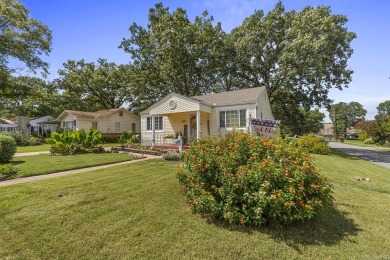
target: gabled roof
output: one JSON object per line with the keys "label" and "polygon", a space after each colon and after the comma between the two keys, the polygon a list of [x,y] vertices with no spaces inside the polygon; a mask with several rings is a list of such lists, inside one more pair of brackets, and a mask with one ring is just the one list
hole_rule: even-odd
{"label": "gabled roof", "polygon": [[188,97],[175,93],[171,93],[164,97],[147,109],[141,112],[141,114],[146,114],[150,112],[154,108],[158,106],[173,97],[178,97],[186,100],[191,102],[204,104],[212,107],[219,106],[227,106],[245,104],[251,104],[256,103],[259,96],[267,88],[263,87],[259,87],[237,90],[205,95]]}
{"label": "gabled roof", "polygon": [[153,108],[157,107],[166,101],[173,97],[177,97],[188,101],[191,102],[200,103],[204,103],[204,102],[197,100],[193,98],[189,97],[180,94],[174,93],[176,92],[172,92],[167,95],[152,105],[147,109],[141,112],[140,114],[146,114],[150,112]]}
{"label": "gabled roof", "polygon": [[124,108],[117,108],[113,109],[101,110],[93,112],[89,112],[70,110],[65,110],[58,116],[57,120],[61,120],[65,115],[65,114],[69,114],[78,119],[96,119],[104,117],[116,112],[120,111],[124,111],[136,117],[138,116],[136,116]]}
{"label": "gabled roof", "polygon": [[264,85],[263,87],[259,87],[243,89],[239,90],[223,92],[219,93],[190,97],[192,98],[211,105],[216,106],[225,106],[242,104],[255,103],[257,102],[257,99],[262,91],[266,91]]}

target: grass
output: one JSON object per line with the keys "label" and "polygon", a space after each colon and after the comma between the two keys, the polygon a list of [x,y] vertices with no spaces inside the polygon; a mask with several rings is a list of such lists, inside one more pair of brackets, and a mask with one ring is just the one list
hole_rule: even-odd
{"label": "grass", "polygon": [[50,144],[40,144],[42,145],[28,146],[18,146],[16,152],[19,153],[36,152],[48,152],[50,149]]}
{"label": "grass", "polygon": [[[37,152],[48,152],[50,149],[51,144],[41,144],[43,145],[29,146],[18,146],[17,149],[17,153]],[[106,147],[118,146],[121,144],[117,143],[106,143],[101,146]]]}
{"label": "grass", "polygon": [[44,154],[30,156],[14,157],[11,163],[14,164],[18,171],[17,175],[11,177],[15,178],[46,174],[51,173],[87,167],[107,164],[131,160],[134,159],[127,154],[100,153],[102,154],[84,154],[61,156],[55,156]]}
{"label": "grass", "polygon": [[[211,221],[191,212],[178,190],[178,185],[174,172],[179,164],[160,160],[153,160],[102,170],[37,182],[0,188],[0,258],[13,259],[51,258],[74,259],[114,259],[121,258],[144,259],[239,259],[387,259],[390,254],[390,210],[390,170],[362,160],[334,151],[331,155],[314,155],[316,162],[322,173],[333,180],[335,203],[333,207],[328,207],[313,220],[281,228],[251,228],[229,227],[215,221]],[[370,182],[354,182],[353,176],[370,177]]]}
{"label": "grass", "polygon": [[362,141],[358,140],[350,140],[346,139],[345,141],[344,139],[344,143],[358,146],[365,147],[371,147],[381,151],[390,151],[390,148],[385,147],[374,144],[366,144]]}

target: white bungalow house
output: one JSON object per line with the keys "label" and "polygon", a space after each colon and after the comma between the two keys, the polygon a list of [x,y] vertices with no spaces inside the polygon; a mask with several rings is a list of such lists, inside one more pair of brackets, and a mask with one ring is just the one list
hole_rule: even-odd
{"label": "white bungalow house", "polygon": [[84,129],[85,131],[89,131],[90,128],[99,130],[102,134],[118,134],[127,131],[131,130],[136,133],[140,133],[141,129],[140,122],[140,118],[135,115],[124,108],[119,108],[115,109],[102,110],[93,112],[88,112],[69,110],[65,110],[58,116],[57,121],[60,121],[60,126],[67,129],[72,130]]}
{"label": "white bungalow house", "polygon": [[57,130],[59,126],[59,122],[55,121],[52,116],[47,115],[47,116],[38,117],[34,118],[30,118],[30,134],[31,134],[35,133],[39,135],[43,135],[46,131],[55,131]]}
{"label": "white bungalow house", "polygon": [[166,136],[171,136],[178,133],[181,133],[185,142],[193,141],[202,136],[215,135],[225,132],[234,128],[248,131],[249,127],[249,119],[254,118],[274,120],[273,114],[265,87],[252,88],[200,96],[187,97],[176,93],[171,93],[166,96],[141,113],[141,137],[143,143],[153,145],[163,143]]}

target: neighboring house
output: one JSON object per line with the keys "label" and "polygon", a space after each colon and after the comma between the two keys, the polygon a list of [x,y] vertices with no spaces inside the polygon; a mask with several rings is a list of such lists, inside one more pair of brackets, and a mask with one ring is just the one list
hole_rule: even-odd
{"label": "neighboring house", "polygon": [[59,122],[54,120],[52,116],[41,116],[43,117],[31,118],[30,121],[30,132],[31,134],[35,133],[39,135],[43,135],[47,132],[55,131],[57,130],[59,126]]}
{"label": "neighboring house", "polygon": [[3,132],[16,131],[17,124],[14,122],[13,121],[1,118],[0,119],[0,132]]}
{"label": "neighboring house", "polygon": [[[331,139],[335,136],[334,135],[333,123],[324,123],[324,128],[320,130],[319,135],[323,136],[329,139]],[[347,128],[346,137],[348,139],[357,139],[358,137],[358,130],[352,127],[351,128]]]}
{"label": "neighboring house", "polygon": [[267,119],[272,120],[274,119],[267,93],[265,87],[258,87],[207,95],[188,97],[174,93],[169,94],[141,113],[141,134],[142,142],[146,144],[155,144],[162,143],[165,136],[171,136],[181,133],[185,142],[195,140],[201,136],[216,135],[220,133],[224,134],[226,131],[234,128],[248,131],[249,127],[249,118]]}
{"label": "neighboring house", "polygon": [[70,110],[66,110],[61,113],[57,119],[60,123],[60,127],[72,130],[84,129],[85,131],[89,131],[91,128],[99,130],[102,134],[116,134],[131,130],[136,133],[140,133],[141,129],[140,122],[140,118],[136,116],[132,113],[123,108],[114,109],[102,110],[94,112],[87,112]]}

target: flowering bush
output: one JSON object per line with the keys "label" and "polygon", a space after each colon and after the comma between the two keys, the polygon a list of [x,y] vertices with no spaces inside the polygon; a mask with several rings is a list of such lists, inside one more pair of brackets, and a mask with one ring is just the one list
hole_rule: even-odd
{"label": "flowering bush", "polygon": [[311,219],[317,212],[332,200],[330,183],[320,175],[314,166],[307,151],[294,142],[288,139],[278,139],[274,141],[267,138],[261,138],[239,131],[231,131],[224,136],[200,138],[197,143],[192,143],[183,160],[183,164],[179,170],[177,176],[186,200],[194,212],[203,214],[232,223],[260,226],[266,224],[272,225],[287,224],[297,220]]}
{"label": "flowering bush", "polygon": [[304,136],[297,139],[298,144],[299,144],[306,148],[310,153],[323,154],[328,154],[330,150],[326,140],[319,138],[312,134],[310,134],[305,136]]}

